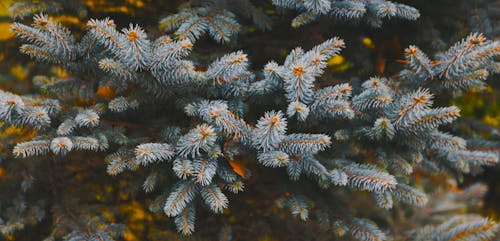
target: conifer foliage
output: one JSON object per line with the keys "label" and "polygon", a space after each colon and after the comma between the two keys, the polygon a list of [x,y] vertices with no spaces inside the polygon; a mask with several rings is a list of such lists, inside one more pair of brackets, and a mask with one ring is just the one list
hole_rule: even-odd
{"label": "conifer foliage", "polygon": [[273,0],[274,4],[279,7],[298,10],[303,12],[292,20],[292,27],[298,27],[311,22],[320,16],[324,15],[331,16],[337,19],[346,20],[353,20],[357,21],[363,19],[373,26],[378,27],[382,26],[382,19],[394,17],[410,20],[414,20],[419,18],[420,14],[418,10],[410,6],[400,3],[383,0],[298,0]]}
{"label": "conifer foliage", "polygon": [[[119,30],[111,18],[89,20],[84,34],[77,38],[69,30],[42,14],[35,16],[32,26],[14,22],[12,29],[23,42],[20,51],[35,60],[60,66],[70,74],[64,79],[41,78],[37,82],[44,94],[23,96],[5,91],[0,91],[0,120],[9,124],[37,129],[37,136],[30,140],[16,144],[12,154],[17,158],[40,159],[50,162],[83,152],[97,152],[106,154],[107,174],[119,177],[121,173],[146,170],[151,174],[145,177],[140,176],[144,192],[157,196],[149,208],[154,212],[162,212],[173,220],[179,232],[187,236],[196,230],[197,214],[202,207],[219,216],[232,204],[228,194],[243,192],[251,175],[246,166],[235,167],[238,156],[245,155],[259,167],[251,171],[267,168],[285,172],[289,179],[276,203],[301,220],[316,221],[331,220],[332,234],[347,235],[359,240],[390,240],[392,234],[370,219],[371,215],[342,208],[352,198],[357,198],[355,190],[372,194],[375,206],[389,210],[400,203],[418,208],[428,205],[431,198],[414,179],[414,171],[433,173],[448,172],[460,177],[468,173],[475,173],[498,162],[498,152],[468,149],[468,141],[441,130],[461,116],[456,106],[437,106],[433,104],[434,97],[446,91],[458,93],[485,86],[485,79],[499,70],[495,57],[500,54],[500,42],[488,39],[479,33],[471,34],[445,51],[430,57],[416,46],[410,46],[404,51],[406,68],[393,77],[370,77],[358,87],[346,82],[329,86],[319,84],[329,59],[339,54],[347,44],[339,37],[331,37],[309,49],[298,47],[290,51],[282,63],[269,61],[260,72],[250,66],[251,57],[241,51],[224,54],[202,66],[192,54],[194,44],[205,32],[218,42],[228,42],[241,29],[233,12],[244,12],[263,29],[270,29],[267,17],[247,0],[192,1],[178,13],[162,19],[160,23],[165,30],[175,30],[176,38],[148,35],[142,27],[132,24]],[[346,19],[365,19],[376,26],[385,18],[396,17],[414,20],[420,16],[418,10],[403,4],[386,1],[274,0],[276,6],[304,10],[291,24],[297,27],[323,14]],[[414,232],[413,240],[487,240],[494,237],[498,224],[476,215],[456,216],[437,226],[427,227]],[[160,135],[150,135],[150,131],[139,131],[127,125],[116,125],[130,110],[151,110],[154,105],[167,106],[171,121],[150,126]],[[127,229],[119,224],[101,224],[102,220],[89,218],[90,234],[74,228],[72,232],[53,232],[50,238],[63,238],[67,240],[113,240]],[[28,222],[0,213],[0,232],[10,233]],[[280,100],[284,105],[264,104],[265,110],[252,109],[260,105],[257,100],[270,96]],[[113,95],[103,99],[100,90],[112,87]],[[314,191],[298,187],[308,185],[311,179],[319,189]],[[323,211],[322,219],[311,215],[315,209]],[[250,113],[260,115],[255,121],[248,117]],[[63,161],[53,165],[66,165]]]}

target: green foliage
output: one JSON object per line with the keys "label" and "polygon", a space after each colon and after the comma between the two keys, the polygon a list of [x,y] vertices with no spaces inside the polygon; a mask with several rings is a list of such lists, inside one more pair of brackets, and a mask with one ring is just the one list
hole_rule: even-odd
{"label": "green foliage", "polygon": [[[488,149],[490,142],[473,140],[453,135],[449,127],[461,116],[457,106],[435,107],[433,98],[483,88],[487,77],[498,72],[499,41],[489,40],[482,34],[473,33],[446,50],[431,56],[413,45],[404,50],[405,68],[393,76],[371,77],[361,83],[355,81],[327,82],[329,60],[340,54],[347,44],[341,38],[329,36],[309,49],[294,48],[280,61],[268,61],[260,72],[243,50],[204,56],[198,53],[194,45],[206,31],[218,42],[229,42],[241,28],[233,11],[250,17],[264,29],[269,29],[267,17],[248,0],[216,0],[212,1],[191,1],[180,8],[180,12],[162,19],[159,23],[167,30],[175,30],[176,38],[150,35],[140,26],[131,24],[120,30],[111,18],[88,20],[86,31],[78,37],[43,14],[35,16],[33,26],[15,22],[11,28],[24,43],[19,50],[39,62],[61,66],[69,75],[40,85],[44,92],[36,95],[20,95],[0,91],[0,120],[11,125],[33,127],[38,134],[30,140],[17,143],[13,149],[14,164],[33,160],[32,173],[42,179],[46,178],[42,170],[54,171],[54,176],[67,175],[61,168],[92,152],[97,162],[105,163],[107,173],[117,179],[128,178],[133,189],[141,189],[151,198],[150,210],[172,218],[177,230],[184,235],[196,234],[196,223],[210,218],[199,214],[225,215],[242,193],[266,172],[272,173],[272,182],[263,186],[278,190],[273,197],[279,207],[286,207],[297,219],[323,224],[331,219],[331,234],[362,240],[386,240],[405,235],[410,229],[398,233],[379,220],[385,215],[369,211],[388,213],[401,209],[440,208],[417,175],[441,173],[459,179],[466,174],[476,174],[498,162],[499,153]],[[383,18],[396,17],[414,20],[421,14],[415,9],[403,4],[380,0],[368,1],[292,1],[273,1],[274,5],[305,11],[291,25],[298,26],[322,15],[348,19],[363,19],[379,27]],[[73,220],[67,223],[54,222],[49,238],[68,240],[112,240],[126,232],[124,226],[96,218],[94,210],[69,202],[79,212],[76,216],[59,195],[53,179],[48,184],[40,182],[41,187],[49,186],[52,193],[43,203],[26,204],[42,210],[46,204]],[[499,227],[495,222],[473,215],[456,215],[443,223],[414,231],[414,240],[453,240],[467,237],[473,240],[491,240]],[[35,221],[18,219],[27,213],[25,208],[16,213],[5,212],[6,222],[0,222],[1,231],[7,234],[51,215],[41,212]],[[464,190],[463,197],[448,195],[449,201],[459,204],[470,198]],[[436,215],[420,217],[416,214],[408,220],[417,220],[416,228]],[[352,200],[369,199],[367,207],[356,208]],[[222,237],[236,236],[223,226]],[[29,192],[23,191],[17,195],[29,200]],[[102,94],[110,87],[113,93]],[[74,220],[89,220],[80,224]],[[470,196],[483,196],[481,192]]]}

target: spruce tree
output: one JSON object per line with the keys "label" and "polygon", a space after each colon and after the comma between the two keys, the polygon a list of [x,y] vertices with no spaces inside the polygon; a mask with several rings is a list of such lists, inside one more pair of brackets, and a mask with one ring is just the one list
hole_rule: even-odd
{"label": "spruce tree", "polygon": [[[59,5],[62,10],[84,8],[85,2],[45,1],[19,1],[11,7],[15,19],[41,10],[49,13],[35,13],[31,23],[19,20],[10,27],[22,44],[18,50],[43,66],[56,66],[65,72],[61,76],[37,75],[32,79],[37,93],[17,94],[7,89],[0,91],[0,121],[30,131],[30,137],[15,143],[3,162],[8,173],[2,182],[0,205],[0,231],[8,238],[44,240],[134,240],[159,240],[193,238],[203,240],[256,240],[256,227],[268,234],[278,233],[277,240],[494,240],[499,226],[496,222],[475,212],[487,188],[484,184],[460,185],[455,184],[499,163],[498,135],[462,135],[455,124],[461,110],[444,99],[467,92],[483,90],[499,71],[500,42],[495,39],[495,26],[486,9],[488,1],[472,3],[481,16],[453,27],[471,29],[470,34],[448,33],[433,20],[432,9],[450,1],[435,1],[423,6],[422,1],[350,0],[277,0],[266,2],[243,0],[194,0],[179,3],[177,12],[160,17],[157,21],[159,30],[102,16],[86,20],[85,28],[72,30],[50,17]],[[147,206],[150,222],[144,221],[142,234],[123,214],[121,201]],[[389,40],[397,31],[410,32],[408,39]],[[293,236],[295,226],[308,231],[301,237]],[[268,44],[283,46],[260,55]],[[461,0],[460,11],[467,13],[470,3]],[[41,226],[39,234],[22,234]],[[374,39],[363,36],[363,31],[373,33]],[[419,33],[426,36],[412,41]],[[272,219],[268,225],[261,219]]]}

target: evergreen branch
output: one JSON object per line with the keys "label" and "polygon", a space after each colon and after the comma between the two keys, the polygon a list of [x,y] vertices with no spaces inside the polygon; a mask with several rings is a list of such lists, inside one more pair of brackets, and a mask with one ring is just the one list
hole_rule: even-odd
{"label": "evergreen branch", "polygon": [[163,143],[147,143],[139,145],[135,148],[136,160],[137,163],[145,166],[151,163],[164,161],[169,160],[175,155],[175,151],[169,144]]}
{"label": "evergreen branch", "polygon": [[164,211],[167,216],[172,217],[176,216],[182,213],[182,212],[189,204],[193,200],[195,196],[198,192],[198,186],[194,182],[186,181],[180,181],[175,184],[164,205]]}
{"label": "evergreen branch", "polygon": [[352,187],[373,192],[381,193],[389,189],[396,187],[397,182],[395,178],[391,175],[375,168],[373,166],[363,165],[357,165],[353,165],[347,166],[344,170],[348,177],[348,185]]}
{"label": "evergreen branch", "polygon": [[217,213],[221,213],[224,209],[228,207],[228,201],[227,197],[223,194],[219,187],[215,184],[211,184],[202,188],[201,187],[200,193],[202,197],[207,205],[213,212]]}
{"label": "evergreen branch", "polygon": [[13,152],[14,156],[24,158],[32,156],[44,155],[49,153],[50,149],[51,142],[48,140],[34,140],[36,141],[31,141],[19,143],[14,147]]}

